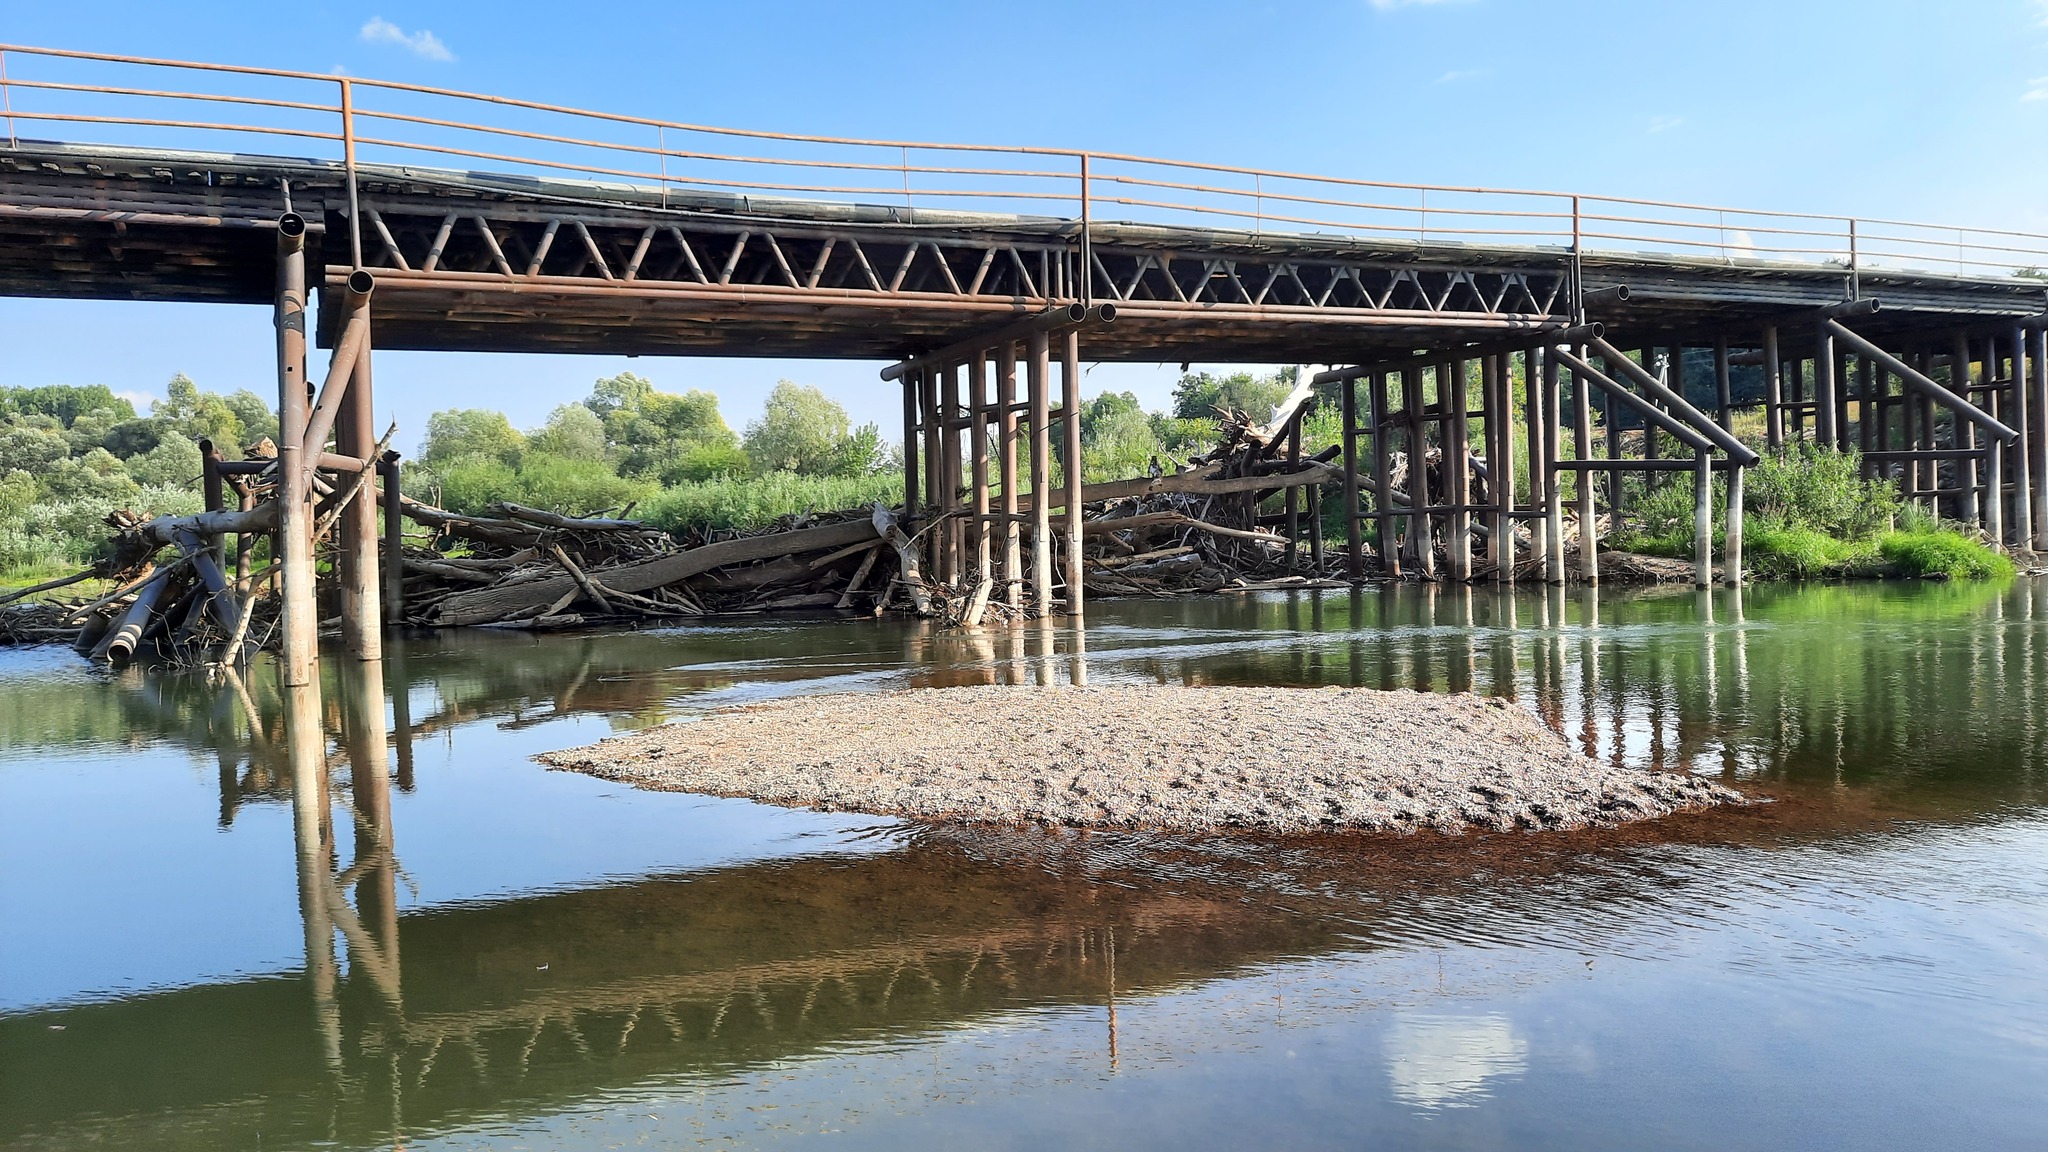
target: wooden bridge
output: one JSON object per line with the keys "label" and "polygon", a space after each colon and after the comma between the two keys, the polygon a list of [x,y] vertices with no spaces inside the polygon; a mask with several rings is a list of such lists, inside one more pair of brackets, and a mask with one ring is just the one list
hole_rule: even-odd
{"label": "wooden bridge", "polygon": [[[1625,499],[1624,473],[1686,472],[1694,479],[1699,582],[1711,582],[1713,473],[1726,476],[1725,579],[1740,580],[1741,476],[1758,456],[1731,432],[1739,409],[1761,407],[1770,445],[1805,439],[1860,451],[1868,472],[1899,478],[1907,494],[2015,546],[2048,547],[2048,345],[2043,344],[2048,235],[1546,192],[1410,185],[1052,148],[858,140],[717,128],[365,79],[0,45],[0,294],[264,304],[277,310],[282,441],[274,505],[220,512],[209,532],[274,532],[283,569],[287,676],[303,683],[314,651],[309,530],[315,493],[372,485],[370,344],[408,349],[870,358],[903,387],[906,516],[928,525],[928,574],[960,586],[987,579],[1040,610],[1082,611],[1079,469],[1053,489],[1055,445],[1078,457],[1080,361],[1352,364],[1315,379],[1345,410],[1342,460],[1301,458],[1299,422],[1319,393],[1304,389],[1278,416],[1292,453],[1246,500],[1285,491],[1291,533],[1325,481],[1343,484],[1347,572],[1511,579],[1534,557],[1543,580],[1597,579],[1597,523]],[[380,617],[375,507],[366,497],[341,517],[349,650],[374,658]],[[322,294],[316,343],[334,351],[316,392],[304,357],[306,292]]]}

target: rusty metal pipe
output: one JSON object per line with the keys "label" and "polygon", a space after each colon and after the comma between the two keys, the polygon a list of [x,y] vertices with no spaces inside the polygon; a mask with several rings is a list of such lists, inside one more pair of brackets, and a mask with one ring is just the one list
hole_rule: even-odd
{"label": "rusty metal pipe", "polygon": [[347,276],[345,306],[347,311],[341,334],[330,360],[329,370],[320,390],[318,402],[309,417],[297,447],[303,455],[322,452],[340,409],[355,369],[356,358],[361,355],[369,337],[369,303],[376,279],[366,270],[358,269]]}

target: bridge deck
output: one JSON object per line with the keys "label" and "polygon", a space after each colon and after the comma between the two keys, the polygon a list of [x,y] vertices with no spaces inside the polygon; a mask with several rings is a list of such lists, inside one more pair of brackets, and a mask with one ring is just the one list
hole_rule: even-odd
{"label": "bridge deck", "polygon": [[[377,344],[402,349],[895,358],[958,340],[1083,293],[1081,227],[1068,219],[665,191],[637,186],[407,167],[361,167],[363,262],[377,273]],[[1568,316],[1569,250],[1093,222],[1087,291],[1120,307],[1120,322],[1089,337],[1090,360],[1355,361],[1380,351],[1461,344],[1558,324]],[[349,264],[346,177],[338,162],[23,143],[0,153],[0,295],[269,303],[275,270],[271,230],[287,201],[314,224],[310,259],[330,286]],[[1775,316],[1844,299],[1849,275],[1841,266],[1587,252],[1581,273],[1587,290],[1625,284],[1631,299],[1590,309],[1621,341],[1750,341]],[[1872,334],[1936,331],[2043,311],[2040,281],[1863,270],[1859,292],[1883,300]]]}

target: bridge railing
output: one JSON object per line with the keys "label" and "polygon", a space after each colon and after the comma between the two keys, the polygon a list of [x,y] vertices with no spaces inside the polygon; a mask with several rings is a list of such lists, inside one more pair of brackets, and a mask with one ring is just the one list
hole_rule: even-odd
{"label": "bridge railing", "polygon": [[0,45],[0,112],[7,148],[53,137],[76,143],[293,156],[339,164],[353,177],[371,165],[555,183],[535,188],[546,195],[601,198],[625,192],[683,205],[723,196],[772,214],[776,200],[887,208],[909,224],[957,210],[1073,221],[1079,234],[1107,221],[1410,244],[1545,248],[1593,255],[1646,253],[1732,263],[1757,261],[1861,270],[1904,269],[1968,277],[2040,276],[2048,263],[2048,235],[1545,191],[1426,185],[1316,175],[1071,149],[846,138],[713,127],[358,77]]}

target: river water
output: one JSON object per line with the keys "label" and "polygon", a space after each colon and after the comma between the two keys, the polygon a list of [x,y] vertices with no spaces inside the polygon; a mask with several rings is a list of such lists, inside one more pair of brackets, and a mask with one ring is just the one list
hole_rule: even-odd
{"label": "river water", "polygon": [[[0,1148],[555,1148],[832,1147],[1954,1148],[2043,1147],[2048,1127],[2048,583],[1872,586],[1649,594],[1393,589],[1091,605],[1089,625],[962,636],[900,623],[790,622],[535,638],[476,633],[410,639],[380,669],[332,665],[318,694],[284,694],[266,666],[239,682],[89,670],[66,649],[0,652]],[[770,695],[969,683],[1070,684],[1074,681],[1398,686],[1510,696],[1597,757],[1713,774],[1774,802],[1605,833],[1270,840],[933,827],[634,789],[538,767],[531,754]]]}

